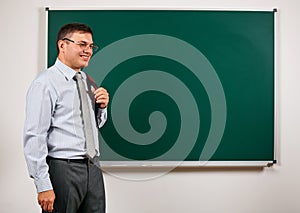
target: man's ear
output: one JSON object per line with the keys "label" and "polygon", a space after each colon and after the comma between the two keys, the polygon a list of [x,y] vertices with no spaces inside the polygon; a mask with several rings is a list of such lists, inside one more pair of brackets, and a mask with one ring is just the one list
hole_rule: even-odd
{"label": "man's ear", "polygon": [[60,51],[64,48],[64,44],[65,44],[63,40],[59,40],[57,43],[58,47]]}

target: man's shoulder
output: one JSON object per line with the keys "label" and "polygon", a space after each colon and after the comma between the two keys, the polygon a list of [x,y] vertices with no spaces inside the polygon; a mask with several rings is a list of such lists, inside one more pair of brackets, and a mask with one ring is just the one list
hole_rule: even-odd
{"label": "man's shoulder", "polygon": [[56,68],[54,67],[56,66],[52,66],[48,68],[47,69],[42,71],[38,74],[34,80],[34,82],[41,83],[47,83],[54,78],[56,78],[58,73]]}
{"label": "man's shoulder", "polygon": [[57,96],[58,92],[56,81],[58,73],[56,69],[53,66],[39,73],[36,77],[32,82],[28,90],[28,93],[34,94],[41,93],[46,94],[45,91],[47,91],[47,93]]}
{"label": "man's shoulder", "polygon": [[34,88],[45,89],[51,91],[55,90],[55,80],[56,82],[58,72],[57,71],[55,68],[55,67],[52,66],[47,69],[38,73],[38,74],[32,82],[30,88]]}

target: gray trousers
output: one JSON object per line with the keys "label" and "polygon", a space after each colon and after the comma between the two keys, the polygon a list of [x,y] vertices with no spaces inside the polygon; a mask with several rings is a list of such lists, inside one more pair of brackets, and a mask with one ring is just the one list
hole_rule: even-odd
{"label": "gray trousers", "polygon": [[103,175],[101,169],[97,166],[87,161],[85,162],[75,162],[51,158],[47,158],[49,169],[50,178],[52,183],[56,198],[54,204],[54,209],[53,213],[105,213],[105,192],[104,188]]}

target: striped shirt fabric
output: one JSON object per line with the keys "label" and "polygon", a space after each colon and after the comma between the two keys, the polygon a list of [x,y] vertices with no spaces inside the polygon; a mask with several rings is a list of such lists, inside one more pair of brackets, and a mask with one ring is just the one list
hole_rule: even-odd
{"label": "striped shirt fabric", "polygon": [[[85,138],[81,114],[79,94],[77,88],[76,82],[74,79],[76,72],[61,62],[57,59],[54,65],[38,75],[31,85],[28,91],[26,101],[26,117],[24,129],[24,153],[30,175],[34,180],[38,192],[46,191],[52,189],[52,185],[48,173],[49,168],[46,162],[46,157],[49,156],[56,158],[73,159],[80,159],[85,157],[86,151]],[[95,103],[93,91],[96,89],[93,84],[89,84],[87,80],[87,75],[81,71],[88,94],[89,106],[92,116],[91,120],[93,127],[93,133],[97,155],[99,155],[98,128],[101,128],[107,120],[107,109],[101,109]]]}

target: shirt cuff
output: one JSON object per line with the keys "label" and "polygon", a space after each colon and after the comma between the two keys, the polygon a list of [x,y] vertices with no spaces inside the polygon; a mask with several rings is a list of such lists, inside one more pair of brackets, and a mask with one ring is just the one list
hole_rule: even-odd
{"label": "shirt cuff", "polygon": [[38,193],[41,192],[51,190],[53,189],[50,179],[51,178],[47,178],[43,179],[38,179],[34,180],[35,185]]}

